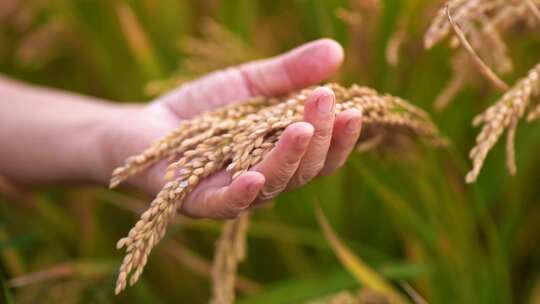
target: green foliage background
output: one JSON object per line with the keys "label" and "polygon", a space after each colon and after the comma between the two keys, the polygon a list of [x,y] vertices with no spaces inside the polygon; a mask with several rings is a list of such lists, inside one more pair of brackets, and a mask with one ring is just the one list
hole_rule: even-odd
{"label": "green foliage background", "polygon": [[[495,101],[498,95],[486,82],[466,88],[446,111],[432,115],[452,143],[448,149],[435,149],[424,146],[394,149],[378,155],[370,154],[355,155],[339,174],[313,183],[303,189],[280,197],[273,208],[255,213],[249,235],[249,258],[240,268],[242,279],[239,303],[300,303],[345,289],[355,290],[360,287],[338,262],[319,229],[314,216],[313,202],[318,199],[336,231],[359,256],[392,282],[407,281],[431,303],[537,303],[540,296],[540,134],[540,124],[520,125],[516,143],[519,174],[512,178],[505,172],[503,148],[500,144],[490,156],[477,185],[464,185],[463,178],[470,165],[466,157],[477,132],[470,125],[473,116]],[[28,19],[0,17],[0,72],[26,81],[94,95],[117,101],[150,100],[143,90],[148,81],[170,78],[186,55],[177,46],[183,37],[199,35],[204,18],[210,17],[237,34],[259,54],[272,55],[319,37],[332,37],[345,46],[347,60],[336,80],[347,84],[354,82],[403,97],[432,112],[432,102],[451,75],[450,62],[452,51],[445,44],[427,52],[421,48],[422,36],[439,1],[417,0],[383,0],[379,18],[360,16],[374,25],[357,34],[335,14],[338,9],[350,10],[352,1],[342,0],[207,0],[203,1],[173,0],[57,0],[53,1],[9,0],[0,6],[17,2],[27,11]],[[210,295],[208,270],[220,222],[181,219],[153,253],[141,281],[118,298],[112,295],[116,273],[122,254],[114,249],[116,240],[126,233],[149,198],[142,194],[106,190],[104,186],[50,187],[0,193],[0,271],[5,301],[20,303],[205,303]],[[511,82],[524,75],[540,58],[539,27],[532,31],[516,28],[505,36],[517,68],[506,80]],[[408,37],[400,52],[400,63],[394,67],[387,64],[385,57],[386,45],[403,19]],[[130,44],[129,36],[133,29],[127,28],[119,21],[118,7],[128,5],[148,42],[145,46]],[[28,41],[40,30],[60,23],[60,34]]]}

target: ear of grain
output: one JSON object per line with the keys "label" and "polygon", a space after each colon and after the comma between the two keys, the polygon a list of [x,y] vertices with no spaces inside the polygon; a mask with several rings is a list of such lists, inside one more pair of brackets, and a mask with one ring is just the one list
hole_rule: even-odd
{"label": "ear of grain", "polygon": [[475,182],[480,172],[484,162],[489,152],[499,140],[505,130],[509,129],[509,134],[507,148],[509,151],[508,166],[511,172],[515,171],[514,150],[514,136],[517,124],[523,117],[527,109],[530,107],[531,99],[538,96],[540,87],[540,63],[528,72],[528,76],[520,80],[496,103],[474,119],[474,126],[484,125],[476,140],[476,145],[471,151],[469,156],[473,162],[473,167],[466,177],[466,181],[469,183]]}
{"label": "ear of grain", "polygon": [[[126,253],[117,281],[116,294],[126,288],[128,282],[132,285],[138,280],[146,264],[148,256],[153,248],[164,236],[168,223],[180,207],[183,201],[200,181],[222,170],[229,170],[235,178],[261,161],[274,146],[285,128],[291,124],[303,120],[303,103],[316,87],[312,87],[278,98],[259,98],[247,103],[238,103],[181,123],[179,127],[140,155],[129,158],[123,166],[113,172],[111,185],[115,186],[129,177],[162,160],[175,159],[169,166],[167,176],[169,180],[126,237],[122,238],[118,243],[118,248],[125,248]],[[336,111],[340,112],[354,108],[363,112],[364,133],[373,135],[384,133],[384,140],[405,135],[412,135],[426,138],[436,145],[444,145],[445,141],[430,120],[428,114],[422,110],[397,97],[379,94],[371,89],[354,85],[348,88],[335,84],[327,84],[335,93],[337,102]],[[230,290],[229,286],[221,289]]]}
{"label": "ear of grain", "polygon": [[[427,49],[449,37],[452,48],[462,44],[471,56],[464,56],[465,51],[461,50],[453,57],[452,64],[453,76],[445,88],[436,99],[434,105],[439,110],[447,106],[455,96],[465,85],[478,83],[477,77],[478,73],[483,75],[501,91],[505,91],[509,88],[496,74],[504,75],[510,73],[513,69],[513,63],[508,53],[508,48],[500,34],[516,24],[533,19],[536,24],[535,10],[531,9],[531,2],[527,3],[523,0],[450,0],[445,3],[433,19],[424,37],[424,44]],[[538,7],[538,3],[533,3],[533,7]],[[478,67],[473,70],[470,65]]]}
{"label": "ear of grain", "polygon": [[238,263],[244,260],[246,256],[246,237],[249,220],[249,213],[246,212],[241,214],[237,219],[227,221],[223,227],[221,236],[217,242],[215,254],[212,269],[212,280],[213,284],[212,293],[212,297],[209,303],[216,304],[227,304],[234,303],[235,295],[234,290]]}
{"label": "ear of grain", "polygon": [[461,44],[470,55],[477,67],[481,74],[482,74],[497,88],[502,91],[505,91],[509,88],[507,84],[498,77],[494,71],[486,64],[484,62],[477,53],[472,46],[468,41],[464,33],[454,21],[452,16],[450,12],[449,6],[447,6],[446,9],[447,16],[451,25],[455,32]]}

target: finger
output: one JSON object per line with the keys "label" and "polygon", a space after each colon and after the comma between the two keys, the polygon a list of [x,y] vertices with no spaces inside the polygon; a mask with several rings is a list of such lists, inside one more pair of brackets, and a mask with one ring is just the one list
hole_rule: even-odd
{"label": "finger", "polygon": [[202,112],[225,105],[230,102],[244,100],[254,96],[273,96],[321,82],[331,76],[338,68],[343,60],[343,49],[336,41],[328,39],[319,39],[299,47],[281,55],[268,59],[252,62],[236,67],[212,73],[204,77],[186,84],[159,99],[155,106],[164,105],[180,118],[190,118]]}
{"label": "finger", "polygon": [[275,58],[250,63],[240,67],[246,79],[246,84],[252,95],[258,95],[271,96],[284,93],[318,83],[332,75],[336,71],[343,61],[344,53],[342,48],[336,41],[329,39],[320,39],[306,44]]}
{"label": "finger", "polygon": [[[242,174],[227,186],[216,187],[212,185],[200,185],[202,190],[198,191],[189,197],[182,206],[181,211],[185,214],[193,217],[200,218],[229,219],[237,217],[242,211],[247,209],[256,198],[258,194],[265,182],[265,178],[261,173],[255,172],[247,172]],[[227,175],[227,180],[231,178],[229,173],[223,172],[222,175]],[[218,184],[223,181],[217,181]]]}
{"label": "finger", "polygon": [[330,147],[323,170],[320,173],[320,175],[328,175],[334,172],[343,165],[354,148],[357,142],[361,132],[361,119],[362,115],[361,112],[355,109],[350,109],[337,115]]}
{"label": "finger", "polygon": [[287,127],[274,149],[258,164],[252,170],[262,173],[266,177],[266,182],[261,191],[258,200],[263,201],[269,200],[273,198],[283,191],[296,171],[301,160],[308,146],[314,131],[310,124],[303,122],[298,122]]}
{"label": "finger", "polygon": [[335,96],[331,89],[324,87],[320,87],[315,90],[308,98],[305,104],[304,113],[304,120],[309,123],[314,127],[314,135],[302,160],[299,167],[289,185],[289,188],[295,188],[303,185],[318,175],[324,166],[327,154],[332,138],[335,116]]}

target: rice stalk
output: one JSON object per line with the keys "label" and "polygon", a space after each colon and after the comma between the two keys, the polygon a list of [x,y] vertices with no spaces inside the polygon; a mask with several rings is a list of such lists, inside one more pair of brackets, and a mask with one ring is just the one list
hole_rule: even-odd
{"label": "rice stalk", "polygon": [[[139,155],[128,158],[124,165],[114,170],[111,180],[111,187],[115,187],[121,182],[161,160],[169,159],[171,163],[166,174],[169,179],[129,234],[118,242],[117,249],[125,247],[126,255],[120,269],[116,289],[117,294],[127,287],[128,280],[132,286],[141,275],[151,250],[163,238],[167,226],[186,197],[202,180],[224,169],[230,172],[235,178],[261,161],[275,145],[284,129],[292,123],[303,121],[303,103],[316,87],[311,87],[283,97],[273,98],[256,98],[246,103],[234,104],[221,109],[203,114],[193,120],[182,122],[178,128]],[[364,131],[359,143],[368,140],[379,133],[385,133],[385,142],[391,142],[397,137],[414,135],[426,138],[435,145],[444,145],[445,141],[430,120],[428,114],[422,110],[397,97],[382,95],[371,89],[354,85],[348,88],[335,84],[326,85],[335,92],[337,113],[354,108],[363,112]]]}
{"label": "rice stalk", "polygon": [[308,302],[308,304],[386,304],[390,303],[387,298],[383,295],[372,290],[368,288],[361,288],[358,292],[354,293],[350,291],[342,291],[332,295],[323,297],[324,298],[313,300]]}
{"label": "rice stalk", "polygon": [[[446,38],[451,37],[451,44],[454,48],[461,44],[472,56],[468,59],[463,60],[463,50],[456,54],[452,63],[453,77],[435,100],[434,107],[439,110],[447,106],[450,102],[465,85],[471,82],[476,82],[475,74],[480,73],[484,75],[502,91],[506,91],[507,87],[497,74],[505,75],[513,71],[513,63],[508,53],[508,48],[501,36],[501,32],[507,30],[516,24],[534,18],[534,14],[529,5],[523,1],[513,0],[452,0],[446,2],[433,19],[424,37],[424,46],[428,50]],[[479,68],[474,70],[469,67],[472,63]]]}
{"label": "rice stalk", "polygon": [[220,238],[217,243],[212,270],[213,294],[210,303],[215,304],[229,304],[234,303],[235,295],[235,285],[238,263],[244,260],[246,256],[246,237],[249,219],[249,213],[246,212],[241,214],[237,219],[228,221],[225,224]]}
{"label": "rice stalk", "polygon": [[345,45],[345,54],[354,54],[354,56],[346,56],[344,65],[345,69],[354,66],[354,70],[348,71],[362,81],[368,81],[366,75],[370,74],[370,68],[376,60],[376,55],[371,48],[366,48],[367,45],[374,45],[376,43],[376,34],[380,27],[383,14],[383,2],[379,0],[347,0],[344,7],[338,8],[334,11],[334,15],[344,23],[347,27],[347,33],[349,44]]}
{"label": "rice stalk", "polygon": [[489,80],[493,83],[495,87],[502,91],[505,91],[509,89],[508,85],[495,74],[492,70],[480,57],[468,41],[463,32],[459,27],[454,21],[450,12],[449,6],[447,6],[446,9],[447,16],[451,25],[457,36],[461,44],[470,55],[477,67],[481,74],[482,74]]}
{"label": "rice stalk", "polygon": [[530,9],[531,11],[539,22],[540,22],[540,11],[536,4],[532,1],[534,0],[525,0],[525,1],[527,5]]}
{"label": "rice stalk", "polygon": [[399,26],[397,30],[393,33],[388,42],[385,54],[387,63],[391,66],[396,67],[399,63],[399,57],[401,49],[407,37],[407,33],[406,28],[402,21]]}
{"label": "rice stalk", "polygon": [[[511,173],[516,173],[514,154],[514,142],[515,134],[518,122],[523,118],[527,110],[531,108],[531,103],[533,98],[538,96],[540,92],[540,64],[537,64],[528,74],[526,77],[520,80],[507,92],[503,95],[501,99],[478,116],[474,118],[473,125],[478,126],[482,125],[482,129],[476,139],[476,145],[471,151],[469,155],[473,163],[473,167],[466,177],[467,183],[472,183],[476,181],[489,152],[495,145],[506,129],[509,131],[507,139],[507,165]],[[535,108],[529,114],[529,119],[534,118]]]}
{"label": "rice stalk", "polygon": [[[434,17],[424,37],[424,48],[430,49],[452,34],[452,26],[447,17],[446,7],[449,7],[450,13],[453,17],[456,24],[463,28],[466,35],[475,35],[471,31],[477,28],[485,29],[490,27],[495,28],[506,28],[514,24],[530,15],[530,10],[525,2],[521,0],[449,0],[444,3]],[[482,35],[482,32],[477,33]],[[484,22],[479,21],[484,20]]]}
{"label": "rice stalk", "polygon": [[181,52],[185,54],[186,59],[181,62],[177,70],[170,76],[164,79],[151,81],[146,85],[145,90],[146,94],[150,96],[155,96],[166,92],[177,87],[185,82],[213,71],[222,69],[262,57],[249,45],[242,40],[242,38],[229,30],[224,26],[211,19],[205,19],[201,26],[202,32],[200,37],[188,37],[181,40],[178,45]]}
{"label": "rice stalk", "polygon": [[341,292],[318,299],[307,302],[307,304],[362,304],[358,298],[358,296],[349,291],[341,291]]}

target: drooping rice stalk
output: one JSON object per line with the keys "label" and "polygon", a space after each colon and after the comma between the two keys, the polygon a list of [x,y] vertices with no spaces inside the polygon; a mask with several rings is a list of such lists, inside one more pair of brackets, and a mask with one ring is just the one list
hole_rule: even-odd
{"label": "drooping rice stalk", "polygon": [[[530,24],[535,17],[534,11],[530,8],[531,3],[519,0],[449,0],[443,5],[432,21],[424,37],[424,45],[427,50],[450,36],[453,48],[463,44],[466,50],[459,50],[452,61],[453,77],[437,98],[434,104],[435,108],[442,109],[447,106],[459,91],[468,83],[474,83],[478,73],[482,74],[498,88],[504,91],[507,89],[504,83],[498,78],[497,74],[504,75],[510,73],[513,69],[513,63],[508,53],[508,48],[500,33],[507,30],[516,24],[524,21]],[[531,4],[537,7],[538,3]],[[451,16],[452,22],[447,16]]]}
{"label": "drooping rice stalk", "polygon": [[[122,238],[117,245],[119,249],[125,247],[127,253],[121,266],[117,282],[116,294],[126,288],[128,280],[131,285],[138,280],[146,264],[148,256],[155,245],[163,238],[169,221],[175,214],[188,194],[204,179],[222,170],[231,171],[234,178],[259,163],[274,146],[284,129],[291,124],[303,120],[303,105],[307,97],[316,88],[312,87],[280,98],[257,98],[245,103],[231,105],[213,112],[209,112],[189,121],[182,122],[178,128],[139,155],[128,158],[125,164],[114,171],[111,180],[111,187],[117,186],[121,182],[161,160],[175,159],[170,165],[167,175],[169,180],[126,237]],[[336,111],[340,112],[354,108],[362,110],[364,131],[359,143],[368,141],[381,132],[385,134],[384,141],[404,135],[414,135],[426,138],[435,144],[445,144],[438,131],[424,111],[397,97],[382,95],[371,89],[354,85],[348,88],[335,84],[327,84],[336,94]]]}
{"label": "drooping rice stalk", "polygon": [[493,148],[505,131],[508,130],[507,147],[507,165],[511,173],[516,173],[514,143],[515,133],[518,124],[529,110],[528,120],[532,120],[536,118],[537,109],[538,105],[532,105],[533,99],[540,94],[540,64],[537,64],[528,74],[526,77],[520,80],[507,92],[503,95],[501,99],[474,119],[473,123],[476,127],[482,125],[482,129],[476,140],[476,145],[471,151],[469,156],[473,162],[473,167],[466,177],[467,183],[472,183],[476,181],[489,151]]}
{"label": "drooping rice stalk", "polygon": [[228,221],[225,224],[220,238],[217,242],[212,272],[213,294],[210,303],[215,304],[225,304],[234,303],[235,295],[234,289],[235,285],[238,263],[244,260],[246,256],[246,237],[249,220],[249,213],[242,213],[237,219]]}

